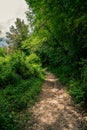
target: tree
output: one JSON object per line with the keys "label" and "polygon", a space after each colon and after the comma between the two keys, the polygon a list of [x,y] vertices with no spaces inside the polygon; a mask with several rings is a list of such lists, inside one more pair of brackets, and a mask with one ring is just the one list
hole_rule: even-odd
{"label": "tree", "polygon": [[[87,27],[87,1],[82,2],[82,0],[74,0],[76,1],[70,0],[41,0],[37,1],[33,0],[26,0],[26,1],[29,5],[33,11],[35,15],[33,23],[34,27],[33,34],[29,42],[28,41],[24,43],[25,47],[29,48],[31,49],[30,45],[32,45],[32,49],[34,43],[40,43],[39,49],[38,47],[37,50],[41,57],[43,62],[45,61],[45,65],[51,65],[52,68],[56,68],[56,69],[62,78],[62,81],[64,78],[64,82],[76,80],[77,84],[77,85],[72,82],[71,87],[73,83],[74,87],[79,86],[76,88],[72,88],[72,95],[77,98],[74,99],[79,99],[78,102],[83,100],[87,103],[87,54],[87,37],[86,33]],[[46,40],[41,40],[44,39]]]}
{"label": "tree", "polygon": [[[59,57],[61,57],[61,62],[64,63],[66,62],[67,63],[71,64],[71,62],[76,64],[77,60],[79,64],[81,58],[87,58],[86,49],[87,51],[87,39],[85,34],[86,34],[87,21],[86,18],[87,17],[86,8],[87,3],[85,0],[83,4],[81,0],[77,0],[73,2],[72,0],[71,1],[67,0],[47,0],[49,1],[43,0],[36,1],[34,0],[26,0],[29,5],[32,9],[35,15],[34,24],[34,31],[37,31],[36,35],[38,35],[38,37],[44,37],[44,33],[41,32],[45,32],[42,30],[46,30],[46,36],[48,40],[47,39],[47,44],[45,44],[47,47],[47,51],[49,47],[49,49],[48,54],[51,49],[52,51],[52,52],[50,52],[50,58],[54,58],[51,61],[52,61],[56,62],[53,60],[55,58],[51,54],[55,53],[57,63],[58,65],[58,60],[60,63]],[[64,56],[66,57],[65,59],[68,59],[68,62],[67,60],[63,61],[64,60]],[[59,55],[59,50],[61,50],[60,53]],[[53,49],[55,51],[53,52]],[[34,35],[34,37],[33,40],[35,37]],[[46,51],[46,48],[45,49]]]}
{"label": "tree", "polygon": [[28,37],[29,32],[28,25],[25,24],[24,21],[18,18],[17,18],[14,27],[13,24],[10,28],[10,32],[6,32],[7,42],[8,44],[13,45],[13,48],[16,49],[21,49],[22,41],[26,40]]}

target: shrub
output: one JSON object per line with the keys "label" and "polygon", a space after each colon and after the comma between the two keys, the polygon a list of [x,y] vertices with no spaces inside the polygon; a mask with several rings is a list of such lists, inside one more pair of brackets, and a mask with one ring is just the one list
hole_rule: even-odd
{"label": "shrub", "polygon": [[29,64],[41,64],[40,59],[36,54],[33,53],[27,57],[26,58],[26,63]]}
{"label": "shrub", "polygon": [[30,73],[29,75],[28,71],[28,68],[26,67],[25,60],[26,57],[23,52],[18,52],[14,53],[11,57],[10,62],[12,70],[24,79],[29,78]]}
{"label": "shrub", "polygon": [[83,63],[83,67],[81,71],[82,71],[82,76],[81,74],[82,78],[81,76],[82,80],[82,84],[81,82],[82,89],[84,93],[83,98],[84,96],[84,100],[87,104],[87,60],[84,60]]}
{"label": "shrub", "polygon": [[82,89],[81,83],[80,82],[75,80],[71,80],[69,83],[69,92],[70,94],[73,98],[76,103],[79,103],[83,101],[84,99],[84,91]]}
{"label": "shrub", "polygon": [[14,84],[19,81],[19,76],[15,73],[14,72],[11,67],[11,63],[10,65],[8,58],[9,60],[8,56],[7,58],[3,58],[1,61],[3,62],[0,62],[0,68],[1,66],[0,75],[0,87],[4,87],[9,84],[13,84],[12,83]]}
{"label": "shrub", "polygon": [[28,67],[29,71],[31,74],[32,75],[36,77],[42,77],[43,76],[41,64],[40,59],[36,54],[31,54],[30,56],[26,57],[26,66]]}
{"label": "shrub", "polygon": [[0,57],[4,57],[6,54],[5,49],[0,47]]}
{"label": "shrub", "polygon": [[0,58],[0,69],[1,67],[0,74],[0,86],[3,87],[8,86],[10,84],[17,84],[20,80],[24,79],[28,79],[32,77],[32,76],[35,77],[39,77],[43,76],[42,71],[40,60],[38,56],[34,54],[32,54],[26,57],[24,53],[20,51],[18,51],[9,56],[2,58]]}
{"label": "shrub", "polygon": [[24,127],[25,118],[23,117],[23,118],[21,117],[20,119],[20,114],[21,112],[23,116],[25,115],[24,111],[26,108],[28,104],[28,107],[30,107],[34,104],[37,99],[39,93],[40,93],[42,82],[44,80],[42,80],[38,78],[33,78],[26,80],[22,80],[17,84],[12,86],[12,85],[9,86],[4,89],[0,90],[0,130],[22,130],[22,126]]}

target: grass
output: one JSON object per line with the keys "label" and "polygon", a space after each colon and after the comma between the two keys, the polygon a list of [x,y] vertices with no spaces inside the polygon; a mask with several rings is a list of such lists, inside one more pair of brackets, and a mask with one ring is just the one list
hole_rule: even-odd
{"label": "grass", "polygon": [[[38,96],[41,90],[42,82],[43,84],[43,79],[37,78],[31,78],[28,80],[22,80],[16,85],[10,85],[5,88],[0,90],[0,130],[21,130],[23,129],[23,125],[25,118],[27,115],[31,115],[29,114],[31,113],[23,114],[22,115],[26,115],[26,116],[22,116],[20,119],[20,115],[22,114],[19,113],[23,113],[25,112],[27,108],[31,107],[38,99]],[[32,118],[28,117],[30,118],[29,121]]]}

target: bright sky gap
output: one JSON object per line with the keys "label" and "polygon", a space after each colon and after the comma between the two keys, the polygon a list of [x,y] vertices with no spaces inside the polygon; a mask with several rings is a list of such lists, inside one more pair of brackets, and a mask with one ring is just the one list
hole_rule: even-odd
{"label": "bright sky gap", "polygon": [[25,1],[26,0],[0,0],[0,30],[2,33],[0,35],[5,36],[5,32],[8,31],[9,31],[9,27],[15,22],[16,18],[20,18],[25,20],[26,23],[26,14],[25,13],[28,9],[28,7]]}

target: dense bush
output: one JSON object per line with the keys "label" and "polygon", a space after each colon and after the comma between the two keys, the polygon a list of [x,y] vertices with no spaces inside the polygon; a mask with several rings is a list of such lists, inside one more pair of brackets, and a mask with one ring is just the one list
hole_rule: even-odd
{"label": "dense bush", "polygon": [[42,77],[42,69],[41,65],[42,67],[40,60],[40,59],[37,55],[33,53],[34,54],[32,54],[29,56],[27,56],[26,61],[26,65],[29,69],[31,73],[32,74],[36,77],[39,77],[37,76]]}
{"label": "dense bush", "polygon": [[[10,55],[3,57],[1,55],[0,60],[0,88],[5,88],[0,90],[0,129],[3,130],[17,130],[22,129],[18,126],[22,126],[22,124],[20,125],[20,119],[19,121],[20,115],[18,114],[21,110],[22,112],[27,106],[29,107],[37,100],[37,96],[41,89],[40,89],[41,87],[42,79],[41,79],[43,75],[42,73],[42,69],[41,65],[40,60],[35,54],[31,54],[31,55],[26,57],[26,56],[23,52],[19,51],[17,51]],[[18,123],[19,125],[17,125]]]}
{"label": "dense bush", "polygon": [[10,85],[4,89],[1,89],[0,92],[0,129],[3,130],[22,130],[22,127],[25,120],[25,117],[24,117],[20,119],[20,112],[22,112],[27,108],[25,107],[30,107],[36,102],[38,98],[37,99],[39,92],[40,94],[41,88],[41,87],[43,80],[39,78],[31,78],[27,80],[20,80],[22,81],[15,85]]}
{"label": "dense bush", "polygon": [[4,57],[5,58],[1,57],[0,60],[0,69],[1,67],[0,72],[0,87],[5,87],[6,85],[13,84],[20,82],[20,80],[24,79],[28,79],[32,77],[33,75],[33,77],[37,76],[35,77],[43,76],[41,75],[42,71],[40,60],[35,54],[31,54],[31,55],[26,57],[23,52],[15,52],[17,53],[13,53],[12,55]]}
{"label": "dense bush", "polygon": [[25,114],[24,116],[21,120],[20,117],[20,112],[25,110],[26,107],[30,107],[37,99],[37,95],[40,93],[43,75],[40,60],[35,54],[30,54],[32,55],[26,56],[23,52],[19,51],[17,51],[9,55],[4,56],[0,55],[0,129],[3,130],[22,130],[22,127],[25,121]]}
{"label": "dense bush", "polygon": [[0,57],[4,57],[6,54],[5,48],[0,48]]}

